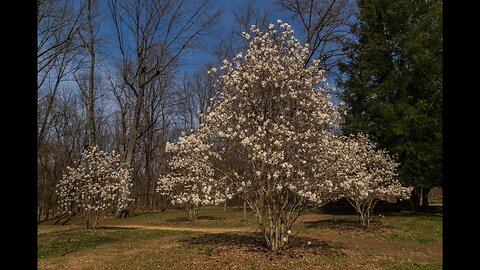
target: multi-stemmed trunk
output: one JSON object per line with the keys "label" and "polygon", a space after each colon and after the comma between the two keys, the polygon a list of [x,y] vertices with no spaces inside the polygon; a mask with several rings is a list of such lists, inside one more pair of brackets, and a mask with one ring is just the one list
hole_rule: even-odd
{"label": "multi-stemmed trunk", "polygon": [[264,237],[270,249],[274,251],[284,248],[288,244],[288,240],[287,228],[289,227],[285,219],[281,217],[273,217],[268,218],[270,219],[267,227],[263,229]]}
{"label": "multi-stemmed trunk", "polygon": [[188,213],[188,219],[191,221],[193,221],[197,219],[200,207],[199,205],[193,204],[188,204],[186,207],[186,209]]}
{"label": "multi-stemmed trunk", "polygon": [[86,213],[86,228],[89,229],[95,229],[97,223],[99,218],[99,214],[94,212],[92,213]]}
{"label": "multi-stemmed trunk", "polygon": [[370,219],[371,213],[367,212],[364,213],[360,213],[359,216],[360,222],[362,226],[363,227],[368,228],[370,225],[371,217]]}
{"label": "multi-stemmed trunk", "polygon": [[363,227],[368,228],[370,225],[371,218],[373,211],[374,208],[378,200],[370,198],[362,201],[356,201],[349,199],[348,198],[349,203],[353,206],[359,215],[359,219],[362,226]]}
{"label": "multi-stemmed trunk", "polygon": [[286,189],[279,191],[267,189],[267,192],[257,191],[253,198],[246,198],[246,200],[253,212],[264,237],[266,244],[273,252],[284,248],[289,244],[291,233],[291,229],[295,221],[305,210],[305,205],[303,199],[291,193]]}

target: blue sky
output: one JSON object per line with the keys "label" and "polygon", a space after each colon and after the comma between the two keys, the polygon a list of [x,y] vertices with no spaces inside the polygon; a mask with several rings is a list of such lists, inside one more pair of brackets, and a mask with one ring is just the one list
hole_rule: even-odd
{"label": "blue sky", "polygon": [[[102,71],[110,70],[114,70],[113,64],[115,59],[120,59],[121,56],[118,50],[114,25],[107,5],[108,0],[102,0],[99,2],[103,13],[100,25],[100,30],[98,34],[102,41],[96,44],[101,46],[97,55],[97,69],[99,78],[103,83],[108,84],[105,75]],[[211,10],[223,9],[223,13],[218,23],[205,40],[207,47],[213,47],[219,40],[219,38],[228,34],[232,31],[232,27],[236,22],[232,11],[236,11],[242,14],[241,10],[246,9],[247,0],[211,0]],[[177,74],[191,73],[208,61],[212,62],[218,66],[221,63],[216,63],[216,58],[205,50],[200,50],[196,49],[186,53],[181,61],[182,65],[180,66]],[[269,21],[274,23],[279,19],[292,25],[297,37],[300,28],[295,22],[290,19],[290,15],[279,10],[274,4],[274,0],[256,0],[255,12],[258,14],[263,14],[265,9],[269,9]],[[117,109],[116,108],[113,96],[106,94],[102,100],[102,106],[108,116]],[[76,93],[77,85],[71,76],[70,76],[61,84]],[[326,74],[328,83],[330,87],[336,86],[331,76]],[[332,101],[338,105],[339,99],[334,96]]]}
{"label": "blue sky", "polygon": [[[232,27],[235,22],[235,18],[233,14],[234,10],[238,12],[246,8],[247,0],[211,0],[210,5],[210,11],[214,11],[221,8],[223,12],[217,25],[211,30],[210,37],[202,40],[210,48],[219,42],[219,37],[231,32]],[[103,50],[109,58],[113,58],[120,57],[119,51],[116,47],[116,39],[115,29],[110,15],[108,10],[107,1],[101,1],[101,7],[105,12],[103,20],[101,24],[100,35],[105,41]],[[183,64],[180,68],[181,73],[185,72],[190,73],[200,66],[209,61],[214,62],[216,58],[206,50],[196,49],[187,52],[181,62]],[[290,22],[287,14],[279,10],[274,4],[274,0],[257,0],[255,3],[255,12],[262,15],[265,9],[269,9],[270,19],[272,23],[279,19],[289,23],[295,28],[295,25]]]}
{"label": "blue sky", "polygon": [[[247,2],[246,0],[236,0],[212,0],[212,10],[222,9],[223,11],[222,15],[218,24],[214,29],[215,35],[229,34],[235,22],[235,18],[232,11],[239,11],[245,9]],[[188,72],[189,70],[199,66],[208,61],[215,61],[215,57],[209,53],[200,51],[196,51],[189,54],[189,58],[192,63],[183,69]],[[255,8],[257,13],[262,15],[266,8],[270,11],[271,17],[271,22],[276,21],[278,14],[274,14],[273,7],[274,9],[273,0],[256,0],[255,3]],[[219,40],[213,37],[209,42],[212,47]],[[278,11],[275,13],[279,13]]]}
{"label": "blue sky", "polygon": [[[207,47],[211,48],[216,45],[221,37],[229,34],[232,30],[232,26],[236,23],[233,11],[242,14],[242,10],[246,10],[247,0],[210,0],[210,13],[218,9],[222,9],[223,11],[218,23],[203,41]],[[120,54],[117,45],[115,28],[107,4],[109,0],[100,1],[101,9],[103,9],[103,17],[101,22],[99,35],[103,40],[103,47],[99,50],[103,52],[98,56],[104,58],[104,64],[111,65],[115,59],[120,59]],[[180,74],[193,72],[202,65],[207,62],[212,62],[217,65],[215,56],[205,50],[199,49],[195,49],[187,52],[181,60],[181,65],[178,72]],[[257,0],[255,3],[255,12],[262,15],[267,8],[269,12],[269,21],[274,23],[279,19],[292,25],[293,29],[297,32],[300,27],[295,22],[291,20],[290,14],[282,11],[274,4],[274,0]],[[327,81],[330,86],[335,86],[332,76],[327,75]],[[335,97],[334,102],[337,103],[338,101]]]}

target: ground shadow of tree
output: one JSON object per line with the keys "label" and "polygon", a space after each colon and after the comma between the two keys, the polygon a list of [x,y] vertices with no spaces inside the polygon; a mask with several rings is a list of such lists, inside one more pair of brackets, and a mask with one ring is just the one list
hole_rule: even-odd
{"label": "ground shadow of tree", "polygon": [[[225,218],[221,217],[208,216],[204,215],[205,216],[198,216],[196,220],[197,221],[212,221],[225,220]],[[172,218],[164,220],[167,222],[175,222],[173,223],[182,222],[191,222],[193,221],[187,218],[189,217],[175,217],[177,218]]]}
{"label": "ground shadow of tree", "polygon": [[335,229],[352,231],[356,231],[360,230],[365,231],[373,231],[390,228],[392,226],[382,223],[378,218],[374,217],[370,222],[370,227],[366,228],[362,226],[359,220],[339,219],[333,218],[335,219],[324,219],[313,221],[307,221],[303,222],[307,228],[322,229]]}
{"label": "ground shadow of tree", "polygon": [[133,213],[132,213],[128,216],[131,217],[135,217],[147,215],[147,216],[150,215],[156,214],[160,212],[135,212]]}
{"label": "ground shadow of tree", "polygon": [[327,228],[342,229],[358,229],[362,228],[360,222],[357,220],[335,219],[320,219],[322,220],[311,221],[307,221],[303,222],[307,228],[323,229]]}
{"label": "ground shadow of tree", "polygon": [[411,217],[424,216],[428,217],[439,216],[443,216],[443,211],[442,207],[436,207],[438,208],[431,207],[430,209],[419,211],[404,211],[393,213],[389,213],[385,215],[392,216],[406,216]]}
{"label": "ground shadow of tree", "polygon": [[257,233],[231,233],[209,234],[204,234],[184,239],[180,241],[185,245],[202,246],[207,246],[218,250],[241,249],[248,252],[252,252],[260,254],[265,254],[269,256],[273,254],[278,255],[287,255],[291,257],[302,257],[309,254],[321,254],[325,255],[332,254],[343,254],[342,247],[336,244],[309,237],[301,236],[296,236],[292,237],[288,247],[282,250],[272,253],[265,243],[262,233],[255,232]]}
{"label": "ground shadow of tree", "polygon": [[107,226],[103,225],[101,226],[96,226],[95,229],[96,230],[116,231],[121,231],[119,230],[128,231],[138,230],[137,228],[125,227]]}

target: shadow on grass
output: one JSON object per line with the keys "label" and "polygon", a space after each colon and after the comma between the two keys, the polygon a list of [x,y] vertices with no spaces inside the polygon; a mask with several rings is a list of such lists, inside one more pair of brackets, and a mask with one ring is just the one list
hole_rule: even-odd
{"label": "shadow on grass", "polygon": [[334,219],[333,219],[321,219],[323,220],[312,221],[308,221],[304,222],[307,228],[326,228],[345,229],[361,229],[362,227],[359,221],[357,220]]}
{"label": "shadow on grass", "polygon": [[442,207],[432,207],[427,210],[415,211],[404,211],[392,213],[387,214],[390,216],[402,216],[415,217],[419,216],[426,217],[442,216],[443,214]]}
{"label": "shadow on grass", "polygon": [[137,217],[140,216],[147,215],[147,216],[149,215],[161,213],[162,212],[133,212],[135,213],[131,213],[127,218]]}
{"label": "shadow on grass", "polygon": [[234,249],[240,249],[249,252],[253,252],[258,254],[273,255],[287,255],[291,257],[302,257],[311,254],[336,255],[343,254],[341,251],[341,246],[336,245],[314,238],[299,236],[292,237],[288,247],[273,253],[267,246],[261,233],[257,232],[255,233],[243,233],[245,234],[235,233],[205,234],[180,240],[183,244],[202,247],[207,246],[218,251],[222,250],[227,251]]}
{"label": "shadow on grass", "polygon": [[123,227],[107,226],[98,226],[92,231],[99,230],[97,231],[103,230],[120,231],[122,230],[126,231],[139,230],[136,228]]}
{"label": "shadow on grass", "polygon": [[[200,220],[208,221],[219,220],[225,220],[225,218],[221,217],[208,216],[204,215],[205,216],[199,216],[197,217],[197,221]],[[172,218],[164,220],[167,222],[193,222],[187,218],[189,217],[175,217],[177,218]]]}
{"label": "shadow on grass", "polygon": [[383,224],[378,218],[374,218],[374,219],[370,221],[370,226],[367,228],[362,226],[359,220],[341,219],[325,219],[314,221],[309,221],[303,222],[307,228],[322,229],[335,229],[351,231],[376,231],[381,230],[388,229],[392,227],[391,225]]}
{"label": "shadow on grass", "polygon": [[43,236],[47,235],[51,236],[56,235],[65,235],[73,232],[77,232],[85,234],[93,234],[97,232],[105,232],[112,231],[110,232],[123,231],[128,231],[139,230],[135,228],[119,227],[109,226],[105,226],[101,225],[103,226],[97,226],[93,229],[86,229],[84,226],[71,228],[62,230],[47,232],[39,234],[37,235],[39,236]]}

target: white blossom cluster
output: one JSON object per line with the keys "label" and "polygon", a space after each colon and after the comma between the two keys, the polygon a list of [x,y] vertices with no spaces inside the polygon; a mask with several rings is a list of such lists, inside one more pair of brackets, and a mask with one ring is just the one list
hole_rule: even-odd
{"label": "white blossom cluster", "polygon": [[333,169],[338,180],[339,192],[348,199],[354,201],[365,201],[369,199],[377,199],[386,200],[392,196],[402,199],[407,199],[412,190],[412,187],[404,187],[395,179],[396,175],[396,169],[399,164],[390,156],[386,150],[377,149],[374,143],[365,134],[359,134],[354,136],[340,138],[338,148],[343,151],[334,164]]}
{"label": "white blossom cluster", "polygon": [[131,177],[131,170],[121,162],[120,155],[113,152],[110,154],[100,150],[95,146],[84,151],[77,167],[75,168],[67,167],[67,170],[62,179],[57,186],[57,193],[59,197],[59,204],[62,212],[71,213],[73,211],[84,214],[87,218],[87,227],[90,225],[94,226],[100,215],[124,208],[132,199],[128,198],[132,186]]}
{"label": "white blossom cluster", "polygon": [[208,153],[211,146],[203,142],[202,137],[196,134],[180,137],[178,143],[167,143],[166,148],[166,152],[172,154],[173,158],[169,161],[170,169],[170,173],[161,176],[158,180],[157,191],[163,195],[169,195],[172,199],[171,203],[183,206],[188,210],[204,205],[218,205],[227,198],[232,198],[228,188],[224,186],[223,182],[219,181],[215,172],[210,163]]}
{"label": "white blossom cluster", "polygon": [[377,149],[375,144],[365,134],[358,134],[355,136],[340,136],[329,149],[337,152],[333,154],[336,158],[331,168],[335,175],[338,195],[345,197],[359,213],[362,225],[368,226],[373,209],[378,200],[388,200],[388,198],[393,197],[400,199],[408,199],[413,187],[403,187],[396,178],[396,169],[399,165],[394,158],[390,156],[386,150],[381,149]]}
{"label": "white blossom cluster", "polygon": [[[242,157],[233,165],[242,165],[229,168],[229,178],[236,189],[243,192],[256,191],[267,185],[280,192],[286,188],[313,201],[323,204],[329,200],[334,188],[332,183],[325,180],[329,161],[324,158],[324,141],[332,139],[331,130],[337,127],[341,114],[331,100],[323,70],[320,70],[318,60],[306,68],[305,63],[308,57],[308,46],[303,46],[294,36],[290,25],[278,21],[279,30],[272,24],[268,32],[262,33],[254,26],[250,27],[254,37],[250,42],[245,55],[239,53],[231,62],[224,60],[218,83],[223,91],[219,94],[213,107],[208,111],[200,131],[215,137],[214,143],[224,145],[233,156]],[[216,149],[222,157],[228,154],[221,149]],[[244,34],[245,39],[250,39],[250,34]]]}

